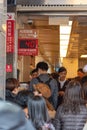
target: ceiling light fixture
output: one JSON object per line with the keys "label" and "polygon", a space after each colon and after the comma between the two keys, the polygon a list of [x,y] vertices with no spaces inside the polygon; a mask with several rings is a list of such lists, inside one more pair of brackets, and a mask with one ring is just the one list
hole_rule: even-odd
{"label": "ceiling light fixture", "polygon": [[68,47],[69,41],[71,30],[72,25],[72,21],[69,21],[69,25],[63,26],[60,25],[60,58],[66,57]]}
{"label": "ceiling light fixture", "polygon": [[87,54],[86,55],[82,55],[79,57],[83,58],[87,58]]}

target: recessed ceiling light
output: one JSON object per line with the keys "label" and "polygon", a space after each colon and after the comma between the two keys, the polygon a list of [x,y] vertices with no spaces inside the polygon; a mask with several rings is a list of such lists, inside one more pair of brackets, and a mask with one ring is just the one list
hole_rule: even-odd
{"label": "recessed ceiling light", "polygon": [[87,54],[86,55],[82,55],[79,57],[83,58],[87,58]]}

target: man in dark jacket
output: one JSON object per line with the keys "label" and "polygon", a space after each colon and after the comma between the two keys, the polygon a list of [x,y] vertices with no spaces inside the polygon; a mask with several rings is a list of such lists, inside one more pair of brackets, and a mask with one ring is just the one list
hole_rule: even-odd
{"label": "man in dark jacket", "polygon": [[67,80],[66,78],[67,72],[66,68],[62,66],[62,67],[59,68],[58,75],[59,73],[58,82],[58,91],[59,89],[58,94],[58,106],[63,103],[63,97],[65,92],[66,86],[69,82],[68,78]]}
{"label": "man in dark jacket", "polygon": [[[45,62],[39,62],[36,66],[36,68],[38,72],[38,76],[40,80],[44,83],[50,79],[50,77],[47,72],[48,70],[48,64]],[[49,86],[51,90],[51,102],[54,108],[56,109],[57,107],[58,91],[57,83],[55,79],[51,79],[50,84],[49,82]],[[35,78],[31,80],[29,88],[30,91],[34,91],[34,85],[39,83],[38,78]]]}

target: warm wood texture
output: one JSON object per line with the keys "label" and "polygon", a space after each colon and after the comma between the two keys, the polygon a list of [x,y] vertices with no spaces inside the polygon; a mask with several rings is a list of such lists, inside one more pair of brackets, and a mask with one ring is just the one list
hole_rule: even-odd
{"label": "warm wood texture", "polygon": [[[18,23],[18,28],[20,28],[22,27],[26,29],[30,28],[34,28],[38,30],[38,36],[39,44],[38,49],[39,47],[39,52],[38,56],[42,56],[50,65],[54,66],[59,63],[60,47],[60,36],[59,25],[49,25],[49,20],[48,16],[31,16],[27,13],[23,14],[18,14],[17,25]],[[87,17],[85,16],[70,16],[69,19],[73,21],[71,33],[70,38],[69,45],[68,47],[67,58],[81,58],[79,57],[83,54],[87,54]],[[33,20],[33,24],[31,25],[28,24],[28,19]]]}

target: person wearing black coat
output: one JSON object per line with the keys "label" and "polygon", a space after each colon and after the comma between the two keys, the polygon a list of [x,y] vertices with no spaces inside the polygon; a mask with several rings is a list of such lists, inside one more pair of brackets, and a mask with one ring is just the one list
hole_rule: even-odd
{"label": "person wearing black coat", "polygon": [[19,82],[16,78],[7,78],[6,81],[6,92],[5,97],[7,101],[15,102],[15,99],[18,92]]}
{"label": "person wearing black coat", "polygon": [[58,106],[63,103],[63,98],[67,84],[69,83],[69,80],[67,78],[66,80],[67,70],[66,68],[62,66],[62,67],[59,68],[58,73],[59,76],[57,81],[58,87]]}

